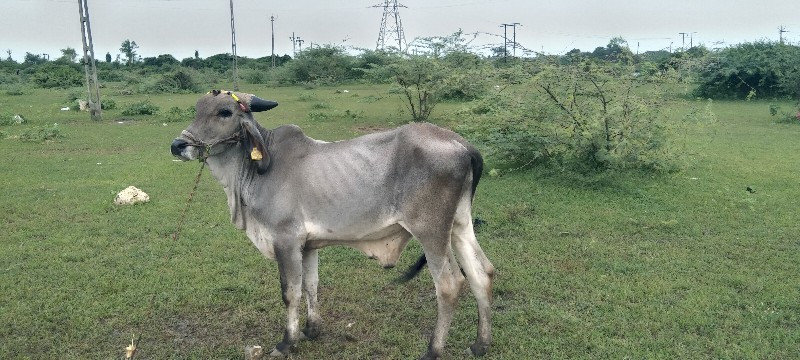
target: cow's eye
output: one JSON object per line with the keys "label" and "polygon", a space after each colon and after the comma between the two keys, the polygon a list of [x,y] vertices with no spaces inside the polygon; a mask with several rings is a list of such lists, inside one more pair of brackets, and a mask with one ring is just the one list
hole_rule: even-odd
{"label": "cow's eye", "polygon": [[230,110],[226,109],[223,109],[218,112],[218,116],[226,118],[232,116],[232,112]]}

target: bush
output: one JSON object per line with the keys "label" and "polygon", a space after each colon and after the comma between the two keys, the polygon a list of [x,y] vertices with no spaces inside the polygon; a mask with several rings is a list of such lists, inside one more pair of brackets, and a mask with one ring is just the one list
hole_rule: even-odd
{"label": "bush", "polygon": [[[636,168],[654,171],[669,171],[677,168],[678,153],[675,149],[671,135],[677,125],[669,125],[659,110],[666,99],[654,90],[647,90],[634,74],[632,66],[582,63],[577,65],[553,65],[546,67],[524,86],[491,95],[475,103],[459,116],[467,120],[458,130],[487,148],[487,159],[510,166],[547,162],[582,172],[591,172],[615,169]],[[695,121],[707,119],[708,109],[690,114]]]}
{"label": "bush", "polygon": [[800,106],[798,106],[798,110],[794,113],[790,112],[782,112],[780,106],[776,104],[770,104],[769,107],[770,115],[774,118],[777,123],[792,124],[790,123],[800,124]]}
{"label": "bush", "polygon": [[307,114],[310,121],[327,121],[334,117],[332,114],[324,112],[318,111],[312,111]]}
{"label": "bush", "polygon": [[80,72],[70,65],[57,65],[52,63],[48,63],[38,67],[31,76],[31,80],[36,86],[44,88],[66,88],[83,85],[83,77]]}
{"label": "bush", "polygon": [[112,98],[103,98],[105,99],[101,99],[101,109],[104,110],[112,110],[116,108],[116,101]]}
{"label": "bush", "polygon": [[156,78],[156,79],[143,85],[142,90],[145,93],[153,94],[164,93],[191,93],[199,91],[199,87],[193,75],[187,70],[183,69],[179,69],[174,71]]}
{"label": "bush", "polygon": [[149,100],[145,100],[140,102],[134,103],[130,105],[122,111],[122,115],[128,116],[145,115],[155,115],[159,110],[158,106],[154,105]]}
{"label": "bush", "polygon": [[265,84],[269,82],[268,72],[266,71],[250,68],[243,68],[239,70],[240,78],[247,83],[254,84]]}
{"label": "bush", "polygon": [[39,142],[50,141],[59,139],[64,138],[55,122],[52,126],[48,126],[36,127],[27,129],[21,133],[19,137],[20,141],[27,142]]}
{"label": "bush", "polygon": [[345,50],[340,47],[326,45],[324,46],[307,49],[299,53],[295,60],[286,65],[293,75],[294,82],[311,82],[322,85],[332,85],[354,78],[352,57],[346,54]]}
{"label": "bush", "polygon": [[163,120],[165,122],[182,122],[192,120],[196,114],[196,110],[194,106],[190,106],[184,109],[182,109],[176,106],[172,106],[164,115]]}
{"label": "bush", "polygon": [[18,125],[26,122],[24,118],[18,114],[14,114],[10,112],[4,112],[0,114],[0,126]]}
{"label": "bush", "polygon": [[706,59],[705,63],[698,73],[699,84],[696,90],[697,95],[703,97],[744,99],[756,96],[763,98],[800,96],[800,64],[796,61],[800,56],[800,47],[771,42],[761,41],[752,43],[744,43],[721,50]]}
{"label": "bush", "polygon": [[22,89],[18,87],[13,87],[15,88],[8,89],[6,92],[7,95],[12,96],[20,96],[25,94],[25,93]]}

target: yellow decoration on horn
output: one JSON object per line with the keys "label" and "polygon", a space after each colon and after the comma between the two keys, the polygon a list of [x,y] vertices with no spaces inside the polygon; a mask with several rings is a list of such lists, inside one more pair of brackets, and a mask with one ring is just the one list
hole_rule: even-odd
{"label": "yellow decoration on horn", "polygon": [[257,147],[253,147],[252,152],[251,150],[250,157],[251,159],[256,161],[264,159],[263,158],[263,156],[259,149]]}

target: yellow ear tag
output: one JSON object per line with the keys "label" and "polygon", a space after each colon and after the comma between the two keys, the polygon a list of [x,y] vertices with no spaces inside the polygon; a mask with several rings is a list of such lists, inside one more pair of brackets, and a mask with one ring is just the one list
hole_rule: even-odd
{"label": "yellow ear tag", "polygon": [[250,154],[250,158],[253,160],[258,161],[263,159],[263,155],[262,154],[257,147],[253,147],[253,148]]}

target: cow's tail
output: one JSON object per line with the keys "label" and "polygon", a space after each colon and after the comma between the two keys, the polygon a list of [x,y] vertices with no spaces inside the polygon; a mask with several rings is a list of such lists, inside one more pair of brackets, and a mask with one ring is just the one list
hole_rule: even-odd
{"label": "cow's tail", "polygon": [[427,262],[426,255],[425,257],[424,252],[420,257],[415,264],[411,265],[400,277],[395,280],[396,283],[403,283],[407,282],[417,276],[420,271],[424,268]]}
{"label": "cow's tail", "polygon": [[[468,146],[471,164],[472,173],[471,200],[473,199],[479,182],[482,175],[483,167],[483,160],[479,151],[471,145]],[[425,266],[427,262],[425,254],[423,253],[415,264],[411,265],[395,282],[400,283],[404,283],[416,277]],[[461,269],[463,275],[463,268],[462,270]]]}
{"label": "cow's tail", "polygon": [[468,147],[470,153],[472,173],[471,198],[474,198],[478,184],[482,175],[483,169],[483,159],[480,153],[477,149],[472,146]]}

